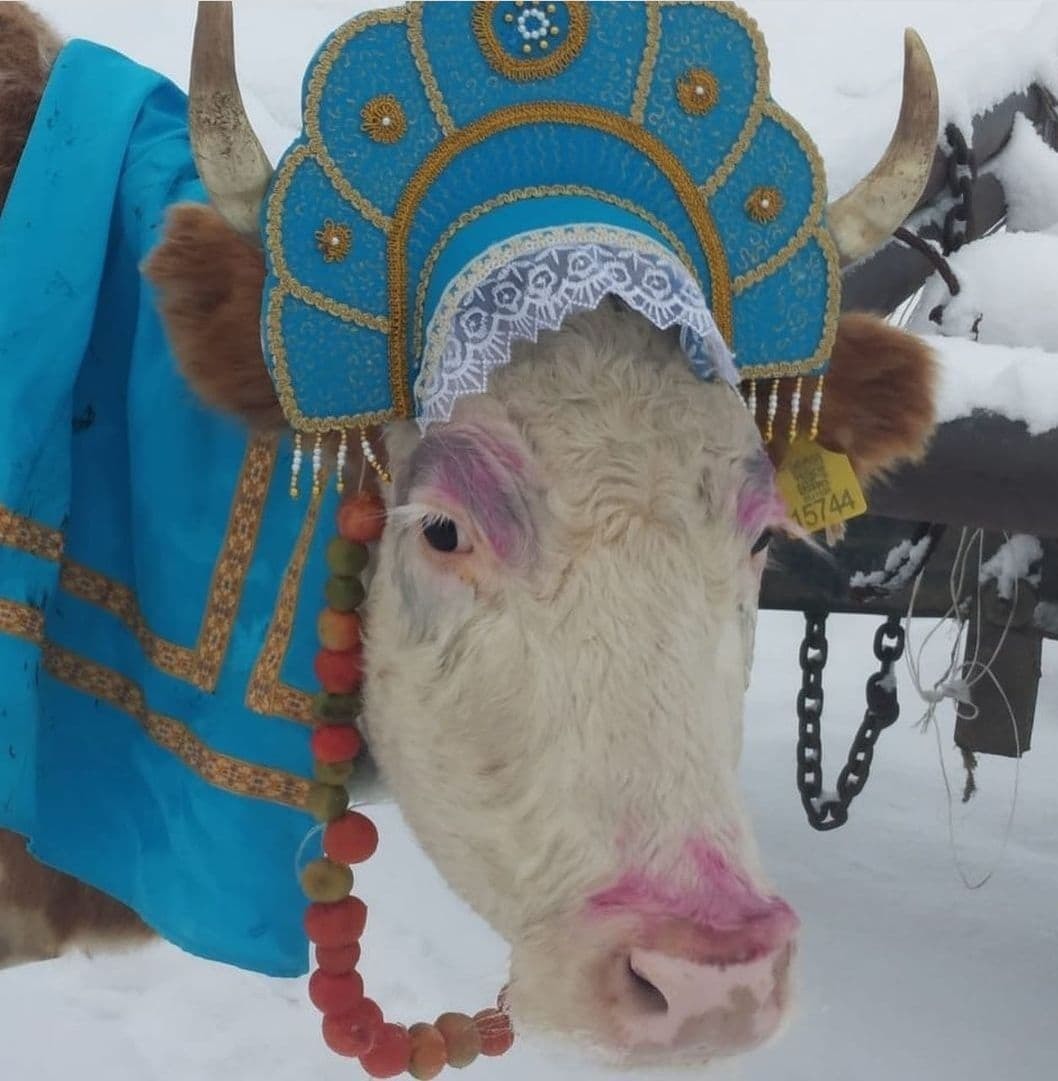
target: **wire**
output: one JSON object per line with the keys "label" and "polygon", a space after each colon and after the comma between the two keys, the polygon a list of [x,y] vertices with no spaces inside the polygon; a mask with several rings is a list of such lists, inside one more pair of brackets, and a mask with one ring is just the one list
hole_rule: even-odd
{"label": "wire", "polygon": [[[925,567],[916,576],[905,618],[906,660],[913,686],[927,708],[915,726],[922,731],[934,730],[942,779],[946,795],[949,843],[955,868],[965,888],[976,891],[988,883],[1002,864],[1009,846],[1020,791],[1021,749],[1016,717],[1007,695],[992,667],[1006,640],[1012,625],[1018,597],[1018,579],[1014,579],[1014,593],[1000,637],[987,662],[980,661],[981,632],[980,627],[984,531],[963,528],[949,577],[950,606],[930,630],[916,650],[912,643],[912,619]],[[972,700],[972,688],[986,677],[991,679],[1006,707],[1013,734],[1016,753],[1013,789],[998,855],[990,869],[980,878],[972,880],[960,858],[954,811],[954,799],[936,715],[938,706],[948,697],[956,703],[957,715],[975,717],[977,709]],[[953,619],[957,625],[946,667],[928,690],[922,683],[922,655],[936,633]],[[960,652],[966,638],[968,621],[962,600],[969,562],[975,545],[977,550],[976,610],[978,614],[977,633],[972,657],[960,661]],[[1004,533],[1004,543],[1010,540]]]}

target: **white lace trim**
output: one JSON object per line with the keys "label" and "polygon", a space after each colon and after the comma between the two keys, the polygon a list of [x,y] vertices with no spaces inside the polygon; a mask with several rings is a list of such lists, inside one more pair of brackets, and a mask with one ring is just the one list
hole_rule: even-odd
{"label": "white lace trim", "polygon": [[448,284],[427,329],[422,366],[415,388],[420,427],[449,419],[458,397],[486,391],[490,371],[508,364],[514,340],[536,341],[541,330],[556,330],[571,313],[595,309],[607,295],[615,295],[662,330],[680,325],[681,343],[693,370],[703,379],[722,378],[736,386],[740,379],[731,354],[692,275],[664,246],[641,233],[605,225],[580,225],[547,228],[521,234],[488,248]]}

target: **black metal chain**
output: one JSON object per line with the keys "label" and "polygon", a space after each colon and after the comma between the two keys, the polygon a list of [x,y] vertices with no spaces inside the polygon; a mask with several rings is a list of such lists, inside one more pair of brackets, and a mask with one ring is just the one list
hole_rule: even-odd
{"label": "black metal chain", "polygon": [[973,185],[977,177],[977,166],[975,156],[960,128],[955,123],[949,123],[945,129],[945,135],[952,151],[947,160],[948,172],[948,185],[955,202],[945,215],[943,227],[943,253],[948,255],[958,250],[975,236]]}
{"label": "black metal chain", "polygon": [[[893,669],[905,650],[905,633],[897,615],[888,617],[874,635],[874,654],[881,667],[866,680],[866,710],[837,781],[836,791],[824,793],[822,775],[822,720],[824,697],[822,678],[828,655],[825,612],[805,612],[806,628],[799,655],[803,683],[797,697],[799,732],[797,748],[797,784],[810,826],[821,831],[835,830],[847,822],[850,804],[866,785],[873,759],[874,747],[881,732],[898,720],[899,706]],[[948,157],[948,186],[955,200],[943,219],[942,253],[938,253],[904,227],[896,232],[899,239],[907,245],[921,249],[939,268],[952,296],[959,294],[959,283],[945,258],[975,237],[973,186],[977,178],[977,162],[959,126],[950,123],[944,131],[951,151]],[[903,565],[900,569],[914,577],[934,552],[944,532],[944,527],[924,521],[918,525],[911,547],[928,535],[930,541],[915,561],[916,566]],[[904,580],[904,575],[888,574],[879,585],[880,594],[892,593]],[[944,306],[938,305],[928,317],[940,324]]]}
{"label": "black metal chain", "polygon": [[876,630],[873,653],[880,663],[880,669],[868,678],[866,686],[866,709],[863,720],[852,743],[834,793],[824,792],[822,777],[822,738],[821,727],[824,697],[822,678],[828,654],[825,612],[805,613],[806,629],[799,656],[802,673],[802,685],[797,697],[799,736],[797,748],[797,784],[810,825],[821,832],[835,829],[847,822],[850,803],[863,789],[869,777],[875,745],[881,732],[897,720],[899,711],[893,667],[903,654],[905,641],[904,630],[898,617],[892,615]]}

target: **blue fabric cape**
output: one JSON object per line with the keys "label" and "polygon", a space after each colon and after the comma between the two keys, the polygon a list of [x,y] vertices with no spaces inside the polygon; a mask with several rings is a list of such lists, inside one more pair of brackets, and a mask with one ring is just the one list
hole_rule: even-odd
{"label": "blue fabric cape", "polygon": [[236,425],[199,407],[176,369],[139,264],[158,238],[167,207],[180,200],[204,200],[188,146],[185,97],[165,79],[102,47],[72,41],[56,62],[0,223],[0,824],[28,837],[36,857],[125,901],[166,938],[193,953],[270,974],[294,976],[308,968],[295,854],[312,821],[303,809],[311,766],[307,734],[312,655],[334,496],[294,504],[286,493],[287,447],[249,440]]}

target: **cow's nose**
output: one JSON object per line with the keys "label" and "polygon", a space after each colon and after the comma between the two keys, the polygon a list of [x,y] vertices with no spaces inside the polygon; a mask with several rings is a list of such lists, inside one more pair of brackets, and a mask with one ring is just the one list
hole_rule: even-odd
{"label": "cow's nose", "polygon": [[626,1045],[635,1048],[685,1048],[725,1054],[757,1044],[775,1032],[785,1011],[796,924],[796,918],[771,927],[762,935],[759,925],[719,933],[685,921],[671,921],[640,936],[616,958],[615,971],[611,971],[611,1001]]}

